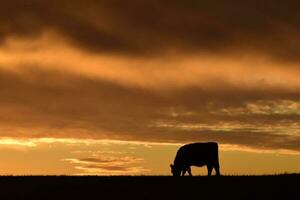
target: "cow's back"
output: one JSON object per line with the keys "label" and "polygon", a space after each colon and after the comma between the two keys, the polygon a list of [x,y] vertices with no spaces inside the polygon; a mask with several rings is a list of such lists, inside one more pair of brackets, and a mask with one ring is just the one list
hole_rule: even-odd
{"label": "cow's back", "polygon": [[190,165],[201,166],[218,162],[218,144],[214,142],[210,142],[206,143],[194,143],[185,145],[180,148],[177,152],[176,157],[174,161],[175,164],[179,166],[185,165],[192,166]]}

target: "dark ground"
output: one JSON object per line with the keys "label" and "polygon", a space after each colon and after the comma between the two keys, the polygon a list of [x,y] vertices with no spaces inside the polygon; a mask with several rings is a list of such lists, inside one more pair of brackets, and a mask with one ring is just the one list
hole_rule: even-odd
{"label": "dark ground", "polygon": [[253,200],[258,199],[300,199],[300,174],[290,174],[288,175],[260,176],[233,176],[211,177],[200,176],[194,177],[149,176],[76,176],[4,176],[0,177],[0,199],[41,199],[117,199],[175,199],[236,199],[249,199]]}

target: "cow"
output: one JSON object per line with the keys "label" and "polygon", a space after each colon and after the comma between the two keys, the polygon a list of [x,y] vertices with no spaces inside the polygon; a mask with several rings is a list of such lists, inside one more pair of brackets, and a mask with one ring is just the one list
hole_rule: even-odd
{"label": "cow", "polygon": [[174,160],[174,164],[170,165],[173,176],[180,176],[180,175],[184,176],[187,171],[190,176],[192,176],[191,170],[191,166],[196,166],[201,167],[206,165],[207,167],[208,172],[208,176],[212,176],[211,175],[213,168],[215,169],[217,177],[218,176],[220,175],[219,164],[218,147],[218,143],[214,142],[208,142],[206,143],[195,143],[187,144],[179,148],[179,149]]}

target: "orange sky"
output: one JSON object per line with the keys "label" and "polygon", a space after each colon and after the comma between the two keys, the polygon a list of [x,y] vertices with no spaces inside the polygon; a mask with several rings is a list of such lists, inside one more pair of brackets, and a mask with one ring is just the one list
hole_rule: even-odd
{"label": "orange sky", "polygon": [[[227,174],[250,174],[300,172],[300,134],[299,130],[300,108],[299,30],[300,18],[294,1],[279,3],[271,1],[244,1],[229,5],[226,1],[163,1],[134,1],[124,2],[119,0],[95,2],[91,1],[43,1],[31,0],[24,2],[13,0],[4,2],[0,9],[0,157],[0,174],[169,174],[169,164],[173,161],[177,148],[182,144],[198,141],[217,141],[220,145],[221,170]],[[194,169],[201,173],[205,173],[205,169]]]}

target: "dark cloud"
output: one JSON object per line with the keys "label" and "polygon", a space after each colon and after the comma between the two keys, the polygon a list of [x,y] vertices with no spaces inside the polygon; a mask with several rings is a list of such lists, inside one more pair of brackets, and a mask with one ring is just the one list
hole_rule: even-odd
{"label": "dark cloud", "polygon": [[[266,100],[270,101],[284,99],[297,102],[300,96],[295,92],[276,90],[253,91],[241,88],[237,89],[229,84],[217,90],[205,90],[200,87],[193,87],[168,93],[153,91],[136,87],[128,87],[112,82],[94,79],[59,71],[46,71],[30,68],[16,73],[9,72],[4,70],[0,71],[0,114],[1,136],[8,137],[61,137],[107,139],[161,142],[185,142],[214,140],[224,144],[234,144],[263,149],[280,149],[299,150],[299,132],[295,131],[298,126],[300,115],[293,113],[278,114],[274,113],[262,114],[242,111],[232,115],[219,111],[223,109],[238,109],[246,107],[247,102],[254,102],[258,100]],[[101,160],[93,160],[97,163]]]}
{"label": "dark cloud", "polygon": [[212,0],[198,1],[192,0],[184,1],[166,1],[148,0],[143,1],[133,0],[129,1],[115,0],[104,1],[76,0],[72,1],[60,0],[48,1],[30,0],[26,1],[11,0],[1,1],[0,16],[0,35],[2,39],[11,35],[28,36],[33,37],[48,29],[53,29],[69,39],[74,43],[88,50],[110,53],[116,53],[140,55],[159,55],[167,50],[174,49],[185,52],[197,52],[224,53],[229,50],[248,52],[247,50],[268,54],[274,57],[289,60],[297,60],[300,51],[298,38],[300,21],[298,9],[300,3],[294,0],[280,1],[260,1],[256,0],[238,1]]}

